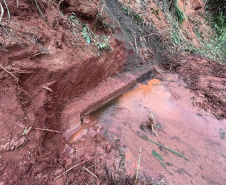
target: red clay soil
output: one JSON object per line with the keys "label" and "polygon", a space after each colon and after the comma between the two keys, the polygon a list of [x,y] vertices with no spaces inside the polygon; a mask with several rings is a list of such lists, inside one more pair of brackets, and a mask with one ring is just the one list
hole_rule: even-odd
{"label": "red clay soil", "polygon": [[[94,184],[134,184],[135,178],[124,175],[125,167],[122,162],[125,155],[121,149],[120,141],[109,141],[102,131],[101,127],[92,126],[84,132],[77,142],[66,142],[62,132],[65,124],[61,122],[61,113],[68,101],[88,91],[92,92],[93,88],[104,79],[114,76],[121,70],[128,59],[133,57],[132,50],[126,48],[127,44],[123,38],[121,29],[118,24],[112,21],[105,14],[99,0],[86,1],[82,0],[73,1],[69,0],[62,1],[59,6],[51,1],[46,2],[37,0],[40,11],[34,1],[24,1],[8,0],[8,7],[12,18],[8,22],[6,7],[0,28],[0,145],[0,185],[17,184],[64,184],[68,182]],[[200,98],[197,105],[211,112],[219,118],[225,118],[225,66],[193,56],[187,56],[180,60],[163,65],[165,69],[175,72],[188,84],[188,88],[197,93]],[[90,45],[82,36],[84,22],[92,31],[92,35],[109,37],[109,43],[112,49],[107,50],[98,50],[92,36]],[[114,35],[111,29],[96,28],[97,23],[103,26],[102,17],[111,24],[114,29]],[[137,180],[140,184],[153,182],[154,185],[157,181],[145,178]],[[70,15],[76,15],[81,21],[79,25],[70,20]],[[54,179],[78,163],[80,165],[68,171],[73,172]],[[59,11],[60,9],[64,14],[63,16]],[[114,171],[109,171],[113,167]]]}
{"label": "red clay soil", "polygon": [[62,157],[65,146],[65,140],[61,133],[61,124],[58,118],[58,113],[59,105],[71,98],[88,90],[95,86],[102,80],[117,73],[122,67],[128,56],[131,51],[125,50],[125,44],[123,40],[119,40],[111,35],[106,35],[109,39],[109,43],[111,47],[108,51],[102,50],[98,50],[95,43],[88,44],[82,37],[82,25],[73,25],[68,16],[70,11],[77,13],[80,20],[86,22],[91,27],[95,23],[100,1],[95,1],[89,2],[89,6],[85,6],[83,1],[64,1],[59,7],[66,15],[60,14],[57,4],[52,2],[45,3],[42,1],[37,1],[43,17],[39,15],[37,5],[29,1],[19,2],[18,6],[16,0],[7,1],[11,16],[11,21],[7,20],[7,13],[0,26],[0,36],[1,42],[0,59],[1,63],[0,80],[1,85],[0,92],[0,101],[1,105],[0,114],[0,128],[1,132],[0,143],[0,168],[1,184],[41,184],[51,182],[55,176],[54,171],[60,168],[65,168],[65,158]]}
{"label": "red clay soil", "polygon": [[198,96],[195,102],[196,105],[205,110],[211,112],[215,116],[220,119],[226,119],[226,93],[225,89],[226,85],[226,66],[213,61],[208,60],[198,56],[186,55],[177,60],[172,61],[164,64],[164,68],[171,72],[175,72],[179,74],[179,77],[183,79],[183,81],[187,84],[187,88],[188,88]]}

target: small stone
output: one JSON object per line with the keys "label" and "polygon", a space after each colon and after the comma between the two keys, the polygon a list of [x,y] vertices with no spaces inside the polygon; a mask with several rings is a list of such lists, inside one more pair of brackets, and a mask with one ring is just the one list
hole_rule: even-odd
{"label": "small stone", "polygon": [[204,116],[202,114],[198,112],[197,114],[196,112],[196,116],[200,116],[198,117]]}
{"label": "small stone", "polygon": [[103,137],[101,135],[97,134],[96,139],[97,142],[101,142],[103,139]]}
{"label": "small stone", "polygon": [[109,153],[110,153],[112,149],[112,145],[111,144],[107,144],[106,148],[106,152]]}
{"label": "small stone", "polygon": [[39,180],[41,178],[42,174],[38,174],[37,177]]}

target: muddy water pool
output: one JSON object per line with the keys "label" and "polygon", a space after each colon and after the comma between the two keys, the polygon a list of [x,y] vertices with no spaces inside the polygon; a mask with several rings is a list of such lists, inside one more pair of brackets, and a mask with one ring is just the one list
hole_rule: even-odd
{"label": "muddy water pool", "polygon": [[[93,124],[100,125],[104,127],[103,133],[111,140],[120,141],[121,146],[125,152],[124,161],[128,174],[135,174],[137,169],[139,153],[142,148],[139,175],[142,176],[157,178],[165,178],[169,184],[226,184],[226,141],[224,137],[224,133],[226,129],[226,120],[218,120],[208,113],[193,106],[192,102],[194,95],[188,90],[178,80],[175,76],[170,76],[163,82],[157,79],[152,79],[138,85],[112,102],[92,114],[88,119],[79,132],[75,134],[72,140],[82,137],[81,133],[85,134],[89,126]],[[187,160],[149,141],[145,138],[152,140],[185,156]],[[149,116],[153,113],[155,135],[151,130]],[[158,153],[157,159],[153,154]]]}

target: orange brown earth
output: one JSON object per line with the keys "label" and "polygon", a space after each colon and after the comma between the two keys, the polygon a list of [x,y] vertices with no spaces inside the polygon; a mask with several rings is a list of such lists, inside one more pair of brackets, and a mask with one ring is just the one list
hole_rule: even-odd
{"label": "orange brown earth", "polygon": [[[159,4],[155,1],[147,1],[145,7],[142,1],[93,0],[35,1],[24,1],[8,0],[7,5],[11,16],[8,20],[7,8],[2,1],[4,12],[0,25],[0,185],[17,184],[159,184],[226,184],[226,148],[225,143],[226,121],[226,66],[199,56],[186,53],[180,53],[173,49],[173,45],[166,41],[169,24],[160,9],[158,16],[154,14],[144,13],[142,23],[127,15],[122,9],[125,5],[132,9],[131,15],[135,16],[138,11],[152,8],[157,9]],[[178,5],[192,18],[199,16],[204,12],[204,4],[202,0],[196,1],[179,1]],[[186,39],[199,48],[199,44],[193,29],[193,23],[186,20],[183,25],[189,31]],[[185,156],[187,160],[163,148],[163,145]],[[153,114],[154,133],[150,126],[149,114]],[[207,24],[203,21],[202,29],[211,32]],[[150,142],[147,138],[161,144],[160,146]]]}

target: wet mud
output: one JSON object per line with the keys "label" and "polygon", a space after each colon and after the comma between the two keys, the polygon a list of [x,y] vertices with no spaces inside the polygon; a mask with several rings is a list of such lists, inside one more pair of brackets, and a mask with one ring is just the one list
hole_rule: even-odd
{"label": "wet mud", "polygon": [[[226,148],[225,140],[221,133],[226,130],[225,120],[219,120],[215,118],[210,114],[193,105],[193,100],[195,95],[185,88],[185,84],[178,80],[177,75],[168,75],[165,81],[161,81],[157,79],[152,79],[138,85],[131,90],[101,109],[93,113],[86,121],[85,125],[89,126],[94,122],[101,127],[104,126],[103,132],[109,140],[116,141],[120,141],[121,146],[125,153],[124,161],[127,174],[132,175],[136,173],[140,148],[142,149],[139,176],[158,178],[164,177],[169,184],[224,184],[226,181],[225,174],[226,160],[225,156]],[[185,156],[187,160],[145,139],[146,138],[150,139]],[[153,155],[153,151],[157,152],[163,159],[163,166]],[[153,113],[154,123],[154,132],[151,130],[149,117]],[[82,132],[85,132],[86,126],[84,128]],[[77,133],[73,139],[78,137]]]}

